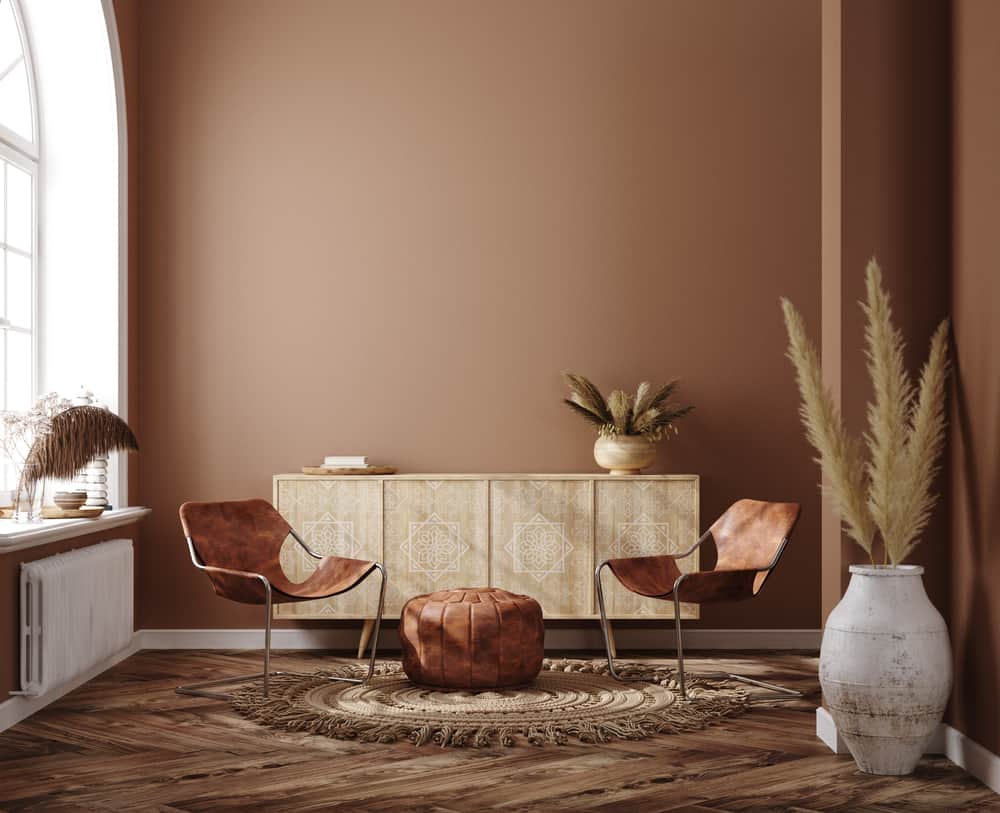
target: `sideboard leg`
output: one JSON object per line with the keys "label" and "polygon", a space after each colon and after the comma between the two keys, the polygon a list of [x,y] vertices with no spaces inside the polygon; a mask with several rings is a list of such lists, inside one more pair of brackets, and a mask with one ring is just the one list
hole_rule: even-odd
{"label": "sideboard leg", "polygon": [[617,650],[612,623],[610,619],[607,622],[607,634],[611,655],[613,659],[617,658]]}
{"label": "sideboard leg", "polygon": [[369,643],[374,628],[375,620],[367,617],[364,621],[359,642],[357,657],[363,658]]}

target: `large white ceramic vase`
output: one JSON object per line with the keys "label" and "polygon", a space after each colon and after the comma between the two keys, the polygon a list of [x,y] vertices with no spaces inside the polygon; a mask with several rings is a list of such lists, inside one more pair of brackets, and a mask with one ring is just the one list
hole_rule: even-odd
{"label": "large white ceramic vase", "polygon": [[851,580],[845,595],[829,616],[823,636],[820,660],[820,679],[827,708],[859,768],[868,773],[884,775],[904,775],[912,772],[939,726],[950,692],[952,680],[951,649],[945,620],[928,599],[922,581],[923,567],[908,565],[879,567],[851,565]]}

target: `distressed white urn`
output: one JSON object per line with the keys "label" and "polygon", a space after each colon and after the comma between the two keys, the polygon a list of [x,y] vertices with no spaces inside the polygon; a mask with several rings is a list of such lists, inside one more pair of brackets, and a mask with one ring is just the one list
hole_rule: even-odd
{"label": "distressed white urn", "polygon": [[952,656],[947,627],[941,615],[928,599],[922,581],[923,568],[919,566],[851,566],[849,588],[826,622],[820,656],[820,679],[826,706],[861,771],[882,775],[911,774],[941,722],[952,684]]}

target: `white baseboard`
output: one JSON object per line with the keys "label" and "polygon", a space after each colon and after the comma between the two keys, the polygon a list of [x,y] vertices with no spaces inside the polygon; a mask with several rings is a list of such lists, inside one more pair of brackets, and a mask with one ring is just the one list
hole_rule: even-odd
{"label": "white baseboard", "polygon": [[839,755],[848,754],[849,750],[839,735],[835,722],[825,707],[821,706],[816,709],[816,733],[818,738],[833,752]]}
{"label": "white baseboard", "polygon": [[1000,757],[951,726],[943,725],[944,745],[943,752],[949,760],[961,767],[1000,795]]}
{"label": "white baseboard", "polygon": [[[1000,756],[996,755],[961,732],[949,725],[942,723],[926,750],[926,754],[943,754],[947,759],[965,770],[995,792],[1000,794]],[[818,737],[833,753],[848,755],[849,751],[839,735],[835,722],[827,710],[821,706],[816,709],[816,732]]]}
{"label": "white baseboard", "polygon": [[[787,650],[818,650],[822,635],[821,630],[729,630],[693,629],[684,632],[685,649],[752,650],[768,649]],[[146,629],[139,632],[142,649],[259,649],[263,647],[264,629]],[[281,650],[352,649],[357,648],[359,631],[351,628],[321,629],[277,629],[272,631],[272,648]],[[603,641],[599,627],[596,623],[590,628],[550,628],[546,630],[545,647],[552,650],[571,649],[603,651]],[[660,650],[672,651],[675,647],[674,631],[627,628],[615,628],[617,649]],[[395,629],[384,629],[380,636],[380,645],[390,650],[399,648],[399,640]]]}
{"label": "white baseboard", "polygon": [[108,669],[140,650],[140,635],[136,633],[127,647],[118,653],[106,659],[62,686],[37,696],[18,695],[12,696],[0,704],[0,732],[4,731],[75,689],[96,677]]}

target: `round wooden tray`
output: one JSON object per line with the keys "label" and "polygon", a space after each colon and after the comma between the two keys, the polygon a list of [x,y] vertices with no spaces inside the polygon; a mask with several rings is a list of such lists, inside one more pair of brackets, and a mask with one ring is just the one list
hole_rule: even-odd
{"label": "round wooden tray", "polygon": [[[70,519],[85,518],[89,519],[98,517],[106,510],[102,507],[93,507],[70,510],[66,510],[62,509],[57,506],[44,506],[42,510],[42,519]],[[13,507],[4,507],[0,509],[0,518],[8,519],[13,518],[14,511]]]}
{"label": "round wooden tray", "polygon": [[354,475],[358,476],[369,475],[389,475],[397,473],[397,468],[390,466],[371,466],[364,468],[337,468],[315,467],[302,467],[302,473],[309,475],[318,475],[337,476]]}

